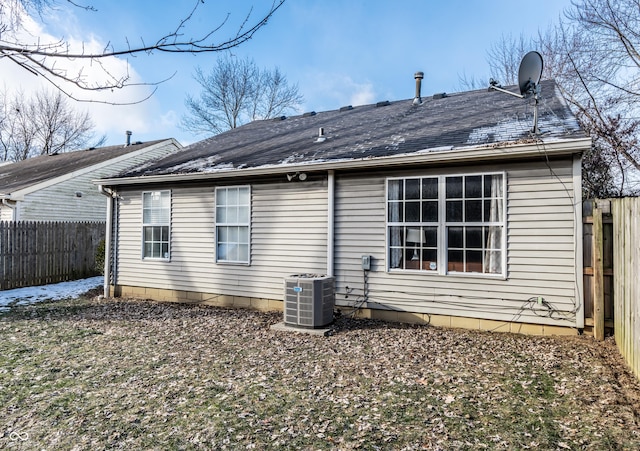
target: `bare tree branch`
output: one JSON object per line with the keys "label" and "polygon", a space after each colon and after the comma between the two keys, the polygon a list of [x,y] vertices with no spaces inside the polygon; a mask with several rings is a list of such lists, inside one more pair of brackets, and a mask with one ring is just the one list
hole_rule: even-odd
{"label": "bare tree branch", "polygon": [[[40,14],[53,6],[56,0],[1,0],[0,5],[0,17],[3,21],[0,25],[0,58],[6,58],[33,74],[41,75],[56,88],[69,95],[69,90],[63,87],[69,85],[84,91],[115,90],[137,85],[131,82],[128,74],[111,74],[100,62],[108,58],[151,54],[155,52],[172,53],[189,53],[193,54],[221,52],[240,45],[253,37],[268,21],[283,4],[285,0],[275,0],[265,14],[251,22],[252,8],[238,29],[231,37],[218,41],[214,40],[214,36],[221,32],[229,17],[228,13],[220,23],[200,36],[185,39],[185,31],[194,18],[203,1],[196,0],[190,12],[182,19],[172,31],[147,45],[144,38],[140,39],[142,45],[132,46],[126,37],[124,48],[115,48],[110,42],[98,53],[86,51],[84,47],[79,51],[73,50],[70,42],[62,39],[52,42],[38,42],[31,44],[19,38],[22,28],[20,8]],[[71,60],[87,60],[89,64],[98,64],[105,73],[106,79],[99,81],[93,81],[83,76],[82,71],[72,72],[57,63]],[[85,6],[70,0],[65,0],[69,4],[90,11],[97,11],[91,6]],[[89,99],[78,95],[69,97],[82,101]],[[155,87],[163,81],[148,83]],[[147,98],[131,102],[138,103]]]}
{"label": "bare tree branch", "polygon": [[[526,51],[536,49],[542,54],[545,62],[543,78],[555,79],[558,87],[584,128],[594,138],[594,151],[586,153],[583,157],[585,187],[599,196],[640,193],[640,54],[640,0],[573,0],[571,9],[566,11],[564,20],[545,32],[539,32],[537,37],[527,39],[521,36],[519,40],[507,35],[488,52],[493,77],[509,83],[517,79],[517,63]],[[603,183],[599,188],[593,182],[598,180]]]}
{"label": "bare tree branch", "polygon": [[[29,98],[19,91],[11,99],[4,91],[1,96],[2,102],[0,106],[0,148],[2,152],[2,160],[10,160],[17,161],[26,159],[33,156],[70,151],[86,147],[88,143],[94,139],[94,125],[89,113],[74,110],[60,91],[52,93],[44,91],[39,91]],[[97,143],[103,143],[105,138],[101,137]]]}
{"label": "bare tree branch", "polygon": [[303,101],[296,85],[289,85],[284,75],[277,68],[272,71],[259,69],[252,60],[236,58],[228,53],[219,60],[210,73],[206,74],[198,67],[193,77],[203,89],[198,98],[188,95],[185,102],[189,113],[182,120],[182,127],[186,130],[199,134],[216,134],[236,127],[251,120],[272,118],[294,109]]}

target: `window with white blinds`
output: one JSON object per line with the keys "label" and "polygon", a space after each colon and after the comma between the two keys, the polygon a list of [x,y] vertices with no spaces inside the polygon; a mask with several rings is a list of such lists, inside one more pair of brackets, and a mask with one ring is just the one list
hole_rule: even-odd
{"label": "window with white blinds", "polygon": [[216,188],[216,262],[250,264],[250,202],[251,196],[250,187],[246,186],[222,187]]}
{"label": "window with white blinds", "polygon": [[168,260],[170,257],[170,238],[171,192],[167,191],[161,191],[143,192],[143,204],[142,259],[161,259]]}

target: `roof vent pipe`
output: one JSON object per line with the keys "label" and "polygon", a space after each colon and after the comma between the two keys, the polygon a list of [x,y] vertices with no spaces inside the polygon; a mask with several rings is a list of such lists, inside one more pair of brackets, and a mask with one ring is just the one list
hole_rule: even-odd
{"label": "roof vent pipe", "polygon": [[126,133],[126,142],[125,147],[127,147],[131,145],[131,139],[132,131],[127,130],[125,133]]}
{"label": "roof vent pipe", "polygon": [[315,142],[319,142],[317,143],[324,142],[326,139],[326,137],[323,126],[319,128],[318,136]]}
{"label": "roof vent pipe", "polygon": [[421,96],[421,84],[422,80],[424,77],[424,73],[420,71],[420,72],[415,72],[414,77],[416,81],[416,90],[415,97],[413,101],[413,105],[418,105],[422,103]]}

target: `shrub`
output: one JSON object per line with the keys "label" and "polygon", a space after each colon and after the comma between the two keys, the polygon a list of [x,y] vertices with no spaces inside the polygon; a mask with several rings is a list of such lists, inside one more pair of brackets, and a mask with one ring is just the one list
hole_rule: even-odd
{"label": "shrub", "polygon": [[105,253],[105,239],[101,239],[96,248],[95,257],[95,268],[98,273],[104,275]]}

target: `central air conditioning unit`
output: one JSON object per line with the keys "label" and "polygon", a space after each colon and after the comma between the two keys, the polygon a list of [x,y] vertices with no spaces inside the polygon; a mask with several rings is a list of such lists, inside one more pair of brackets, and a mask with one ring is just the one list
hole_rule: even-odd
{"label": "central air conditioning unit", "polygon": [[320,328],[333,323],[334,296],[334,278],[329,276],[310,274],[302,274],[285,277],[284,321],[285,325],[307,328]]}

